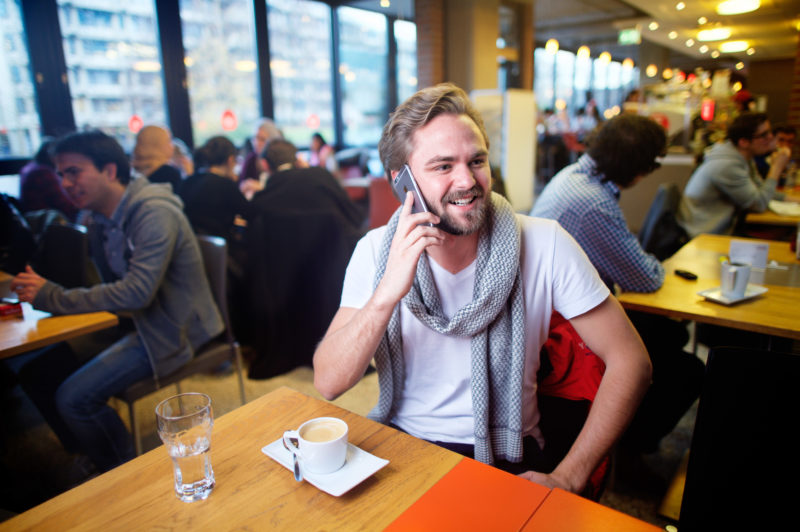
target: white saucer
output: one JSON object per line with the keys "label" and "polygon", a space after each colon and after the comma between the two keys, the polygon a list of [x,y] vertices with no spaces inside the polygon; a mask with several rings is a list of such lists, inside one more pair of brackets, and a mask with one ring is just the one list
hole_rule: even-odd
{"label": "white saucer", "polygon": [[[330,474],[320,474],[308,473],[302,469],[302,460],[300,464],[301,472],[304,479],[319,489],[337,497],[345,493],[388,464],[389,460],[379,458],[353,445],[348,443],[348,449],[344,467]],[[293,463],[292,454],[282,445],[284,440],[280,439],[262,448],[262,452],[286,468],[291,471]]]}
{"label": "white saucer", "polygon": [[756,297],[765,293],[769,290],[766,287],[758,285],[748,284],[743,296],[738,298],[730,298],[723,296],[719,287],[714,288],[698,292],[698,294],[709,300],[726,305],[731,305]]}

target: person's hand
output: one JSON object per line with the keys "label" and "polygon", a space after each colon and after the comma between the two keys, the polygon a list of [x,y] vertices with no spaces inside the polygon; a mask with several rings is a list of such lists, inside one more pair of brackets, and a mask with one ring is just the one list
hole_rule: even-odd
{"label": "person's hand", "polygon": [[251,179],[246,179],[241,182],[239,186],[242,193],[248,200],[252,199],[253,195],[264,188],[259,180]]}
{"label": "person's hand", "polygon": [[40,276],[27,264],[24,272],[20,273],[11,281],[11,290],[16,293],[20,301],[31,303],[47,280]]}
{"label": "person's hand", "polygon": [[771,158],[771,166],[775,166],[781,171],[783,170],[791,158],[791,150],[787,147],[783,146],[774,151]]}
{"label": "person's hand", "polygon": [[441,245],[444,240],[444,234],[437,228],[420,224],[439,223],[439,217],[429,212],[411,214],[414,199],[412,193],[408,192],[403,205],[395,234],[391,244],[385,272],[376,292],[380,299],[389,305],[393,306],[409,292],[414,279],[418,261],[423,251],[430,246]]}
{"label": "person's hand", "polygon": [[552,474],[546,474],[534,471],[528,471],[517,475],[520,477],[546,487],[551,488],[560,488],[568,491],[577,492],[577,490],[565,479],[561,479],[555,470]]}

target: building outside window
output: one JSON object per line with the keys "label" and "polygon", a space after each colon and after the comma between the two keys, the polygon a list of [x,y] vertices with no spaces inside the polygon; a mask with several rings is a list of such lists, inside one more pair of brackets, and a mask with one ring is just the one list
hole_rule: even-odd
{"label": "building outside window", "polygon": [[251,134],[260,116],[259,107],[254,21],[252,2],[248,0],[181,0],[180,9],[190,105],[194,145],[199,146],[212,136],[224,135],[239,146]]}
{"label": "building outside window", "polygon": [[342,111],[344,127],[344,144],[350,146],[375,145],[380,137],[383,126],[388,116],[387,103],[387,79],[385,66],[387,62],[387,18],[380,14],[348,7],[338,7],[340,43],[340,58],[339,71],[342,95]]}
{"label": "building outside window", "polygon": [[397,46],[397,102],[401,103],[414,94],[418,89],[416,46],[416,24],[412,22],[397,19],[394,23],[394,33]]}
{"label": "building outside window", "polygon": [[329,144],[335,143],[334,132],[331,51],[331,8],[320,2],[300,0],[267,0],[270,53],[270,68],[272,80],[275,120],[285,137],[298,146],[308,146],[313,132],[320,132]]}
{"label": "building outside window", "polygon": [[[77,129],[98,128],[118,139],[126,150],[132,150],[138,123],[166,125],[167,121],[163,85],[163,81],[154,5],[152,1],[126,2],[123,7],[117,0],[57,0],[59,7],[59,21],[61,29],[75,121]],[[142,79],[141,73],[154,74]],[[144,102],[158,102],[154,106]]]}
{"label": "building outside window", "polygon": [[0,12],[0,157],[31,157],[39,147],[41,126],[36,107],[34,86],[29,57],[27,52],[25,31],[22,22],[20,7],[20,0],[2,0]]}

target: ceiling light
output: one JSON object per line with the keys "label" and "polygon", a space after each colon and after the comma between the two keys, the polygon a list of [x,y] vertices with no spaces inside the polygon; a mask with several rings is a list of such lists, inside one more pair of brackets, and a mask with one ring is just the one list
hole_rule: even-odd
{"label": "ceiling light", "polygon": [[745,66],[743,62],[737,62],[735,66],[737,70],[742,70],[744,67]]}
{"label": "ceiling light", "polygon": [[708,21],[708,19],[706,17],[702,16],[698,18],[697,21],[699,25],[703,25],[707,23]]}
{"label": "ceiling light", "polygon": [[719,48],[721,52],[727,53],[731,53],[740,52],[746,50],[749,46],[748,41],[728,41],[721,43]]}
{"label": "ceiling light", "polygon": [[380,2],[380,6],[384,8],[389,8],[390,6],[390,1],[388,0],[381,0]]}
{"label": "ceiling light", "polygon": [[670,80],[673,76],[673,71],[669,68],[665,68],[662,72],[662,77],[666,80]]}
{"label": "ceiling light", "polygon": [[755,49],[751,47],[752,48],[748,48],[746,52],[749,55],[754,55],[756,53]]}
{"label": "ceiling light", "polygon": [[559,49],[559,44],[557,40],[552,38],[548,40],[547,39],[545,46],[545,50],[549,53],[555,55]]}
{"label": "ceiling light", "polygon": [[731,87],[732,91],[735,93],[739,92],[743,87],[742,83],[739,81],[737,81],[733,83]]}
{"label": "ceiling light", "polygon": [[701,52],[699,53],[704,53],[708,52],[708,48],[709,49],[707,45],[701,45],[698,50]]}
{"label": "ceiling light", "polygon": [[754,11],[760,7],[760,0],[727,0],[717,5],[717,13],[721,15],[734,15]]}
{"label": "ceiling light", "polygon": [[684,9],[685,9],[686,5],[684,2],[678,2],[675,7],[676,9],[676,10],[680,11]]}
{"label": "ceiling light", "polygon": [[671,31],[670,33],[669,31],[668,37],[673,40],[677,38],[678,37],[678,33],[675,31]]}
{"label": "ceiling light", "polygon": [[659,26],[658,22],[655,21],[651,21],[648,27],[651,31],[654,31],[658,29],[659,27]]}
{"label": "ceiling light", "polygon": [[632,59],[630,58],[625,58],[622,63],[623,68],[631,69],[634,67],[634,63]]}
{"label": "ceiling light", "polygon": [[694,40],[690,38],[685,41],[685,45],[688,47],[692,47],[695,43],[695,41]]}
{"label": "ceiling light", "polygon": [[590,51],[589,47],[584,45],[584,46],[579,47],[577,51],[577,57],[582,59],[586,59],[590,57]]}
{"label": "ceiling light", "polygon": [[598,60],[603,63],[608,64],[611,62],[611,56],[609,52],[605,51],[598,56]]}
{"label": "ceiling light", "polygon": [[720,52],[717,50],[713,50],[710,55],[711,55],[711,57],[716,59],[717,58],[720,56]]}
{"label": "ceiling light", "polygon": [[651,64],[649,65],[648,65],[645,72],[647,76],[651,78],[656,76],[658,72],[658,68],[655,64]]}
{"label": "ceiling light", "polygon": [[731,34],[731,30],[728,28],[720,27],[718,28],[708,29],[699,31],[697,35],[698,40],[703,42],[723,40],[729,38]]}

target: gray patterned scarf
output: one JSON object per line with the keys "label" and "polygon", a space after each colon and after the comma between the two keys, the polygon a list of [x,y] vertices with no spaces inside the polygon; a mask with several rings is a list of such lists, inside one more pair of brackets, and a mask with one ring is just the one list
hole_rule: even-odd
{"label": "gray patterned scarf", "polygon": [[[426,253],[418,263],[414,284],[402,302],[426,326],[440,333],[471,338],[471,387],[474,422],[475,458],[482,462],[492,464],[496,458],[518,463],[522,458],[522,390],[525,353],[524,312],[520,267],[521,227],[510,205],[501,195],[490,194],[486,223],[480,234],[472,302],[461,308],[450,321],[444,316]],[[399,306],[397,304],[375,354],[375,360],[379,375],[380,392],[378,402],[368,417],[383,423],[389,422],[394,415],[403,390],[404,370]],[[399,220],[399,208],[389,221],[380,252],[375,280],[375,287],[384,274],[390,246]]]}

